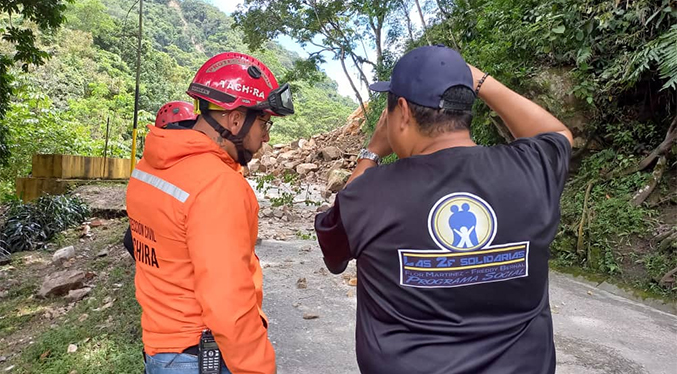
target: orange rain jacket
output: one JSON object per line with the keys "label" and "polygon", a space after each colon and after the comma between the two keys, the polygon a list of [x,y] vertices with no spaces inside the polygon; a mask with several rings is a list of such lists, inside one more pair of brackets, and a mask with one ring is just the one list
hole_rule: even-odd
{"label": "orange rain jacket", "polygon": [[211,328],[227,366],[233,374],[275,373],[275,354],[267,335],[267,319],[262,310],[262,271],[254,249],[258,231],[258,204],[255,194],[240,172],[240,166],[224,151],[204,134],[191,130],[170,130],[149,126],[143,158],[132,173],[127,192],[127,207],[133,239],[136,262],[136,297],[142,308],[143,341],[146,352],[151,355],[166,352],[181,352],[188,347],[198,344],[202,329]]}

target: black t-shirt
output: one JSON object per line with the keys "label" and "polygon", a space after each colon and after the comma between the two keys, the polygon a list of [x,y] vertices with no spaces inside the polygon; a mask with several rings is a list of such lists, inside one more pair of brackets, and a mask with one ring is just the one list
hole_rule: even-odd
{"label": "black t-shirt", "polygon": [[548,294],[548,269],[549,247],[557,231],[560,216],[559,203],[567,173],[571,149],[568,140],[561,134],[549,133],[494,147],[453,147],[428,155],[410,157],[385,166],[369,169],[338,194],[334,207],[316,217],[315,225],[327,266],[334,273],[341,273],[350,259],[357,259],[358,285],[356,340],[357,361],[362,372],[372,374],[445,373],[555,373],[555,352]]}

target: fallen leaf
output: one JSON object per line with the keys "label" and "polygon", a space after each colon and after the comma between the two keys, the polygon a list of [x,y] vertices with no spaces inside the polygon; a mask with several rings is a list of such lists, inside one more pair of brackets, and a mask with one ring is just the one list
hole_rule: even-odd
{"label": "fallen leaf", "polygon": [[300,289],[306,289],[307,287],[307,282],[306,278],[299,278],[297,281],[297,288]]}
{"label": "fallen leaf", "polygon": [[320,316],[316,314],[309,313],[305,313],[303,316],[303,319],[306,320],[318,319]]}
{"label": "fallen leaf", "polygon": [[40,360],[42,361],[44,360],[51,354],[51,350],[48,350],[44,352],[40,355]]}
{"label": "fallen leaf", "polygon": [[356,286],[357,284],[357,278],[355,277],[356,278],[351,278],[348,283],[351,286]]}

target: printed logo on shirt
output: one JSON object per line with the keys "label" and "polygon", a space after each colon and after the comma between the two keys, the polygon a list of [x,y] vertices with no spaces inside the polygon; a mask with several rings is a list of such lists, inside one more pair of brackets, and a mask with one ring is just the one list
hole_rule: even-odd
{"label": "printed logo on shirt", "polygon": [[132,232],[137,234],[132,236],[135,253],[135,260],[149,266],[159,268],[159,264],[157,259],[155,245],[156,242],[154,230],[150,227],[143,224],[129,217],[130,228]]}
{"label": "printed logo on shirt", "polygon": [[429,232],[433,240],[441,249],[399,249],[400,271],[400,284],[404,286],[430,288],[455,287],[509,280],[528,276],[528,262],[529,242],[508,243],[497,245],[492,244],[497,231],[498,220],[492,207],[482,198],[470,193],[453,193],[438,200],[429,213],[428,222]]}
{"label": "printed logo on shirt", "polygon": [[439,200],[432,209],[429,215],[428,226],[431,237],[440,248],[452,251],[471,251],[490,245],[496,233],[497,223],[495,214],[491,206],[482,199],[472,194],[466,193],[455,193],[446,196]]}

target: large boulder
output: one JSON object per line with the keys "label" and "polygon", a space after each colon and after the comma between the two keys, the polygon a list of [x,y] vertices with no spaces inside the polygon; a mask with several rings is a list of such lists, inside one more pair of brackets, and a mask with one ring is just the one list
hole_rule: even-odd
{"label": "large boulder", "polygon": [[329,161],[337,159],[342,157],[343,153],[340,149],[334,146],[324,147],[320,152],[321,156],[325,161]]}
{"label": "large boulder", "polygon": [[288,162],[294,160],[296,157],[296,152],[294,151],[289,151],[282,153],[278,156],[278,160],[281,162]]}
{"label": "large boulder", "polygon": [[[249,162],[248,167],[248,168],[251,173],[255,173],[259,171],[261,168],[261,163],[259,159],[253,159]],[[265,171],[265,166],[264,169],[263,171]]]}
{"label": "large boulder", "polygon": [[342,168],[344,164],[344,161],[342,160],[338,160],[333,162],[328,170],[327,170],[325,175],[324,175],[327,180],[329,179],[332,172],[334,171]]}
{"label": "large boulder", "polygon": [[46,275],[44,279],[41,287],[38,292],[38,296],[43,298],[53,296],[58,296],[67,294],[71,290],[78,289],[82,287],[84,283],[86,275],[83,271],[77,270],[66,270]]}
{"label": "large boulder", "polygon": [[255,153],[253,157],[255,158],[259,158],[260,159],[263,155],[270,154],[273,152],[273,147],[271,146],[267,143],[263,143],[263,144],[260,150]]}
{"label": "large boulder", "polygon": [[293,161],[286,162],[283,164],[284,168],[288,170],[295,170],[298,165],[301,164],[301,161],[297,160],[291,160]]}
{"label": "large boulder", "polygon": [[339,169],[337,170],[333,170],[329,175],[327,186],[327,190],[333,192],[337,192],[341,190],[345,185],[351,174],[351,172],[347,170],[343,169]]}
{"label": "large boulder", "polygon": [[302,176],[307,174],[312,171],[316,171],[319,169],[318,165],[311,163],[305,163],[298,165],[296,168],[297,173]]}
{"label": "large boulder", "polygon": [[262,166],[266,167],[267,170],[275,167],[277,163],[277,159],[268,155],[263,155],[260,161],[260,162]]}

